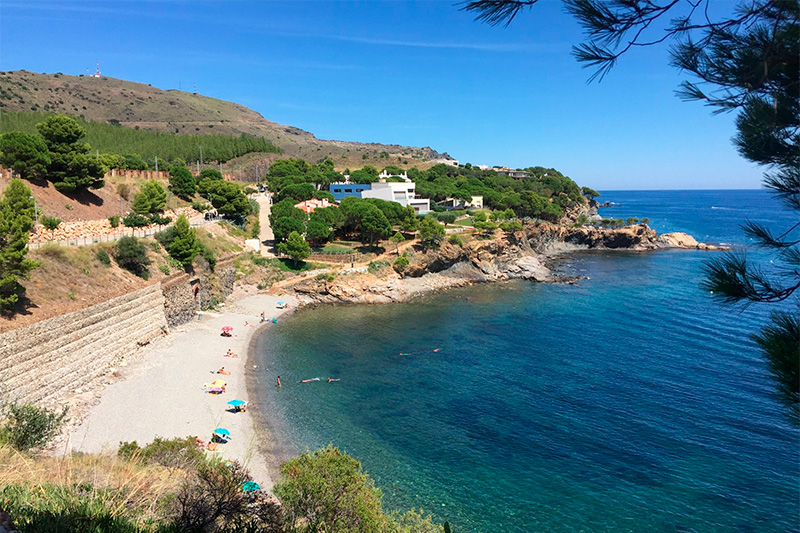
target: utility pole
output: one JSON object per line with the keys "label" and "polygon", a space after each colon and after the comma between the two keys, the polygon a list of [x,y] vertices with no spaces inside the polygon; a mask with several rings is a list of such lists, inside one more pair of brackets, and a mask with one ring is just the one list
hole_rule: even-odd
{"label": "utility pole", "polygon": [[38,219],[38,210],[35,197],[31,195],[31,196],[28,197],[34,201],[35,222],[37,241],[37,246],[40,245],[40,235]]}
{"label": "utility pole", "polygon": [[158,158],[156,155],[154,159],[155,161],[155,166],[156,178],[158,175]]}
{"label": "utility pole", "polygon": [[202,167],[203,163],[203,155],[202,146],[199,146],[200,152],[200,164]]}

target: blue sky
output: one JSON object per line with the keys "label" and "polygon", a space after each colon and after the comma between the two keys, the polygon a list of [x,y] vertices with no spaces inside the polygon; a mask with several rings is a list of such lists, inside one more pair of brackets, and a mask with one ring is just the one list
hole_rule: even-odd
{"label": "blue sky", "polygon": [[0,6],[0,69],[83,75],[99,58],[103,75],[151,84],[164,89],[182,88],[249,106],[270,120],[303,128],[324,139],[430,146],[467,163],[521,167],[535,165],[557,168],[580,183],[602,190],[629,189],[759,188],[762,170],[740,158],[730,141],[734,131],[733,114],[713,115],[701,103],[684,103],[673,94],[684,76],[669,65],[666,47],[641,48],[626,55],[602,82],[586,83],[592,71],[581,68],[570,54],[570,45],[582,42],[581,29],[556,0],[544,0],[506,28],[483,25],[449,1],[271,2],[133,1],[93,2],[3,0]]}

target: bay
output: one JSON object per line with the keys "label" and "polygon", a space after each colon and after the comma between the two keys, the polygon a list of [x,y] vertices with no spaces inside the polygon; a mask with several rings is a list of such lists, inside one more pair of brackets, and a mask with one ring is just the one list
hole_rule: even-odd
{"label": "bay", "polygon": [[[438,520],[448,520],[459,531],[797,531],[800,470],[800,439],[764,360],[749,335],[765,323],[773,306],[723,307],[701,288],[703,262],[712,255],[695,251],[662,251],[649,253],[601,252],[574,254],[562,260],[561,269],[584,277],[578,285],[549,285],[518,282],[475,286],[433,295],[411,304],[379,306],[341,306],[302,310],[259,339],[258,349],[264,384],[281,375],[283,388],[265,387],[260,401],[277,436],[297,452],[333,443],[358,458],[383,492],[387,508],[423,507]],[[769,265],[769,256],[752,247],[737,226],[747,217],[778,228],[791,226],[793,216],[762,191],[612,191],[602,194],[615,205],[600,212],[609,218],[648,217],[658,231],[687,231],[702,240],[742,245],[750,256]]]}

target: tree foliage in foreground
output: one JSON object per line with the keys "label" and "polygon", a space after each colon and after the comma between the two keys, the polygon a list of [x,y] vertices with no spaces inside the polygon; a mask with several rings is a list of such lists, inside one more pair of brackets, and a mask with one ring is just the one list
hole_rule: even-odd
{"label": "tree foliage in foreground", "polygon": [[30,188],[20,179],[15,178],[10,181],[0,201],[0,311],[7,311],[13,309],[26,289],[19,283],[19,279],[26,279],[32,269],[38,266],[37,262],[27,257],[29,236],[33,226],[34,206]]}
{"label": "tree foliage in foreground", "polygon": [[[564,0],[565,8],[578,19],[588,35],[588,41],[573,48],[574,56],[585,65],[596,68],[593,78],[606,75],[620,56],[632,49],[672,41],[671,64],[693,76],[696,80],[683,82],[678,94],[684,99],[702,101],[716,112],[737,111],[734,143],[742,156],[748,160],[767,167],[764,185],[800,218],[800,44],[800,3],[796,0],[740,0],[726,17],[709,17],[711,1],[641,0],[608,2],[601,0]],[[772,323],[753,337],[763,350],[773,371],[778,375],[779,388],[795,414],[800,415],[800,346],[798,336],[800,317],[800,255],[799,222],[777,235],[764,225],[747,221],[742,230],[761,246],[774,252],[777,266],[770,275],[749,261],[743,253],[731,253],[706,264],[706,287],[725,303],[779,302],[794,298],[794,310],[773,312]],[[536,4],[538,0],[474,0],[466,3],[463,9],[476,13],[478,19],[492,24],[509,23],[522,11]]]}
{"label": "tree foliage in foreground", "polygon": [[23,404],[11,403],[5,407],[3,414],[6,421],[0,429],[0,444],[8,444],[19,451],[26,452],[45,447],[58,435],[65,420],[68,409],[66,405],[60,412],[45,408],[41,408],[31,404]]}
{"label": "tree foliage in foreground", "polygon": [[340,533],[351,532],[405,532],[427,533],[442,532],[441,528],[420,512],[410,511],[402,515],[388,515],[382,511],[382,493],[374,484],[373,480],[362,470],[360,462],[331,445],[313,452],[307,451],[301,455],[281,464],[281,478],[273,490],[283,504],[289,531]]}

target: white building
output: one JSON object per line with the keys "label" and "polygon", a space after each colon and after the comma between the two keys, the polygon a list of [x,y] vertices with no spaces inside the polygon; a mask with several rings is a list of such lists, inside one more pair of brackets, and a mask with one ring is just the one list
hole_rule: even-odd
{"label": "white building", "polygon": [[430,199],[416,198],[415,188],[416,186],[414,182],[406,178],[408,181],[400,182],[387,182],[383,181],[372,183],[370,189],[361,191],[361,198],[375,198],[387,201],[393,201],[399,203],[405,207],[410,205],[417,214],[424,214],[430,212]]}

